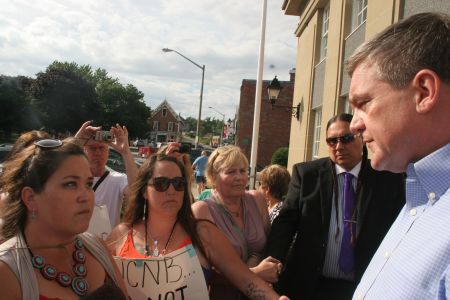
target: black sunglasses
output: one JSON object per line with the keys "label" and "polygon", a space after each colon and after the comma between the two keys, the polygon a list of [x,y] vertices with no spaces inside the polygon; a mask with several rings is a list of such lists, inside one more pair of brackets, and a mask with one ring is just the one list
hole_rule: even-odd
{"label": "black sunglasses", "polygon": [[156,177],[147,185],[149,185],[154,187],[156,191],[161,192],[165,192],[169,187],[171,183],[172,185],[176,191],[184,191],[185,189],[186,182],[185,178],[181,177],[167,178],[169,177]]}
{"label": "black sunglasses", "polygon": [[57,139],[44,139],[36,141],[33,144],[41,148],[47,148],[45,149],[51,148],[55,148],[59,147],[63,145],[63,143],[61,140]]}
{"label": "black sunglasses", "polygon": [[338,142],[342,143],[343,144],[347,144],[352,142],[356,139],[355,138],[359,136],[359,134],[344,134],[346,135],[335,137],[330,137],[326,139],[326,143],[330,146],[332,147],[336,146]]}

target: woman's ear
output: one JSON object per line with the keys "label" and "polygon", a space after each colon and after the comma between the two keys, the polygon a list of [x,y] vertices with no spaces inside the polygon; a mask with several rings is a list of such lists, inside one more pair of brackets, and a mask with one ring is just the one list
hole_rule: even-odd
{"label": "woman's ear", "polygon": [[31,187],[26,186],[26,187],[23,188],[21,192],[21,198],[23,202],[27,208],[27,210],[31,212],[37,210],[36,203],[35,199],[36,195],[34,191]]}

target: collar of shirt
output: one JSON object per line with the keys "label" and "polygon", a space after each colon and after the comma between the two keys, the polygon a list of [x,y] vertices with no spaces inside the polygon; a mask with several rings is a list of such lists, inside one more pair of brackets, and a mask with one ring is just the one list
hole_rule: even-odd
{"label": "collar of shirt", "polygon": [[[360,161],[354,168],[350,170],[349,173],[351,173],[357,180],[361,167],[362,161]],[[338,175],[345,172],[348,172],[342,167],[337,164],[335,164],[336,175]]]}
{"label": "collar of shirt", "polygon": [[407,200],[408,205],[415,206],[424,204],[429,201],[433,204],[450,188],[450,143],[447,144],[439,149],[416,162],[408,165],[406,186]]}

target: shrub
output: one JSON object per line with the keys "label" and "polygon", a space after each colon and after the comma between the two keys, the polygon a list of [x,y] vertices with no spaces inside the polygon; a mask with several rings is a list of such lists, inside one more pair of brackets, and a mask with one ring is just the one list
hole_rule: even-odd
{"label": "shrub", "polygon": [[273,154],[271,160],[271,164],[277,164],[287,167],[288,157],[288,147],[284,147],[277,149]]}

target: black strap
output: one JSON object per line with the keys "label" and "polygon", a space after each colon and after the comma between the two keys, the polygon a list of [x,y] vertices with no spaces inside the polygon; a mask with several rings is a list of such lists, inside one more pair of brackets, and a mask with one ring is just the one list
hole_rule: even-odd
{"label": "black strap", "polygon": [[111,172],[107,171],[99,178],[99,179],[95,184],[93,187],[94,193],[98,187],[104,180],[108,175]]}

